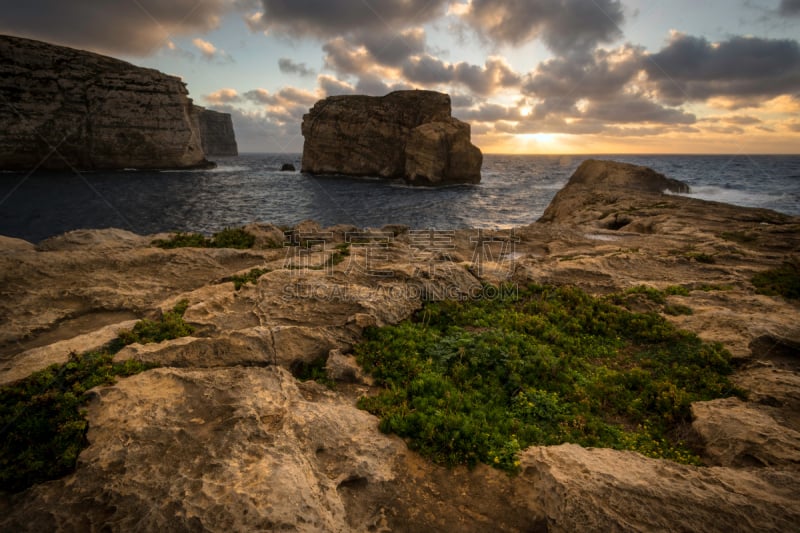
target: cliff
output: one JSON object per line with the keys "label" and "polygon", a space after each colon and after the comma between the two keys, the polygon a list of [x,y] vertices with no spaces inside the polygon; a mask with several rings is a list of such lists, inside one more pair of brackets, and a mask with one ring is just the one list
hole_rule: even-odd
{"label": "cliff", "polygon": [[193,118],[194,108],[184,83],[178,78],[101,55],[16,37],[0,36],[0,169],[26,171],[38,168],[56,170],[81,169],[164,168],[189,168],[209,165],[202,148],[200,128]]}
{"label": "cliff", "polygon": [[[6,297],[0,300],[0,384],[8,384],[52,363],[65,363],[69,352],[97,349],[140,316],[157,316],[182,300],[190,302],[183,318],[196,328],[191,336],[150,344],[131,344],[116,355],[117,360],[156,363],[162,366],[89,391],[87,441],[73,473],[14,494],[0,492],[0,529],[17,531],[82,530],[246,531],[280,529],[304,531],[789,531],[800,521],[800,358],[800,311],[796,300],[756,293],[753,275],[780,265],[800,251],[800,219],[765,210],[743,208],[661,193],[664,181],[637,167],[595,160],[553,202],[550,220],[509,231],[455,231],[451,248],[434,263],[418,253],[419,243],[399,227],[384,228],[396,237],[377,254],[360,239],[342,263],[328,260],[355,227],[326,228],[305,221],[293,233],[330,239],[331,250],[312,249],[287,265],[287,249],[272,249],[284,234],[269,224],[247,227],[257,237],[254,249],[154,248],[149,238],[118,230],[79,230],[34,244],[0,237],[0,264]],[[643,312],[656,313],[706,341],[723,343],[736,360],[733,382],[747,392],[747,397],[695,402],[681,435],[695,440],[706,468],[653,459],[635,452],[565,445],[532,447],[521,452],[519,474],[513,477],[487,466],[444,468],[420,457],[401,438],[379,432],[377,419],[356,407],[357,398],[378,393],[349,354],[368,326],[397,323],[421,307],[426,294],[468,295],[502,281],[574,286],[600,296],[642,285],[663,290],[664,305],[634,294],[631,301]],[[475,268],[476,238],[515,243],[506,260],[496,257]],[[336,389],[294,379],[298,368],[322,361]],[[236,290],[230,276],[258,267],[262,274]],[[387,275],[375,276],[361,267],[367,264]],[[630,217],[624,228],[608,224]],[[690,311],[669,315],[667,306]]]}
{"label": "cliff", "polygon": [[375,176],[394,179],[401,178],[414,185],[436,185],[452,183],[479,183],[482,160],[480,150],[470,143],[470,125],[451,117],[451,103],[448,95],[431,91],[397,91],[382,97],[356,96],[334,96],[317,102],[303,119],[302,133],[305,138],[301,171],[311,174],[332,174],[356,176]]}
{"label": "cliff", "polygon": [[239,154],[232,121],[230,114],[224,113],[195,106],[197,113],[202,147],[207,157],[220,156],[236,156]]}

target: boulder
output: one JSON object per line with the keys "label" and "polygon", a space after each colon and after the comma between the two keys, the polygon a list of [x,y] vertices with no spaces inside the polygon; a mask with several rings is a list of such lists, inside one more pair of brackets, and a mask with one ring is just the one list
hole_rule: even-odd
{"label": "boulder", "polygon": [[[12,506],[3,510],[0,527],[4,531],[74,531],[104,529],[111,531],[351,531],[346,496],[349,489],[392,481],[404,446],[400,439],[378,433],[374,417],[317,385],[300,385],[284,368],[233,368],[217,369],[156,369],[96,390],[88,410],[90,446],[81,453],[77,472],[64,478],[35,486],[15,499]],[[363,510],[360,514],[381,526],[380,512]],[[358,530],[368,531],[371,524],[359,524]]]}
{"label": "boulder", "polygon": [[706,460],[712,464],[722,466],[766,466],[800,464],[800,433],[780,424],[771,416],[760,409],[735,398],[726,398],[692,404],[693,429],[704,444]]}
{"label": "boulder", "polygon": [[197,112],[182,79],[151,69],[137,67],[126,62],[92,53],[11,36],[0,36],[0,101],[10,105],[0,106],[0,169],[26,171],[37,168],[50,170],[148,168],[191,168],[212,166],[205,158]]}
{"label": "boulder", "polygon": [[800,518],[800,503],[796,497],[797,475],[792,472],[693,467],[662,460],[650,459],[633,452],[624,452],[608,449],[586,449],[576,445],[567,444],[559,446],[530,448],[521,455],[522,471],[517,484],[520,498],[533,513],[545,515],[548,532],[601,531],[676,531],[711,532],[746,531],[793,531]]}
{"label": "boulder", "polygon": [[[687,193],[691,190],[687,184],[667,177],[647,167],[611,161],[589,159],[583,162],[575,171],[564,188],[557,193],[538,222],[565,222],[577,213],[585,214],[587,206],[599,198],[615,201],[619,197],[633,194],[660,195],[665,192],[680,193]],[[621,227],[631,223],[632,219],[618,216],[608,224],[616,224]]]}
{"label": "boulder", "polygon": [[482,160],[482,155],[479,149],[470,143],[470,125],[453,118],[421,125],[411,131],[405,149],[406,158],[405,177],[408,182],[415,185],[436,185],[444,183],[479,183],[481,178],[480,171]]}
{"label": "boulder", "polygon": [[405,179],[408,183],[418,185],[434,185],[452,183],[479,183],[482,157],[479,149],[470,143],[470,129],[468,125],[451,117],[451,105],[449,95],[431,91],[397,91],[382,97],[356,96],[334,96],[318,102],[303,119],[302,133],[305,138],[301,171],[310,174],[331,174],[355,176],[374,176],[392,179]]}
{"label": "boulder", "polygon": [[282,248],[286,239],[284,232],[279,228],[271,224],[259,223],[252,223],[245,226],[243,230],[255,237],[255,241],[253,245],[253,249],[273,249]]}
{"label": "boulder", "polygon": [[290,163],[284,163],[281,167],[280,171],[285,172],[292,172],[296,171],[296,169],[294,165]]}

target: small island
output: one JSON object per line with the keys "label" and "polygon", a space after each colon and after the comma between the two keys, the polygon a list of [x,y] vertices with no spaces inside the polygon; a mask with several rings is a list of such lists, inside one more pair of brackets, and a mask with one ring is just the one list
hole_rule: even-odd
{"label": "small island", "polygon": [[304,141],[301,172],[318,175],[364,176],[403,180],[412,185],[443,185],[463,183],[473,184],[480,182],[483,157],[479,149],[470,142],[470,125],[451,116],[451,101],[449,95],[432,91],[395,91],[383,97],[357,96],[333,96],[317,102],[303,119],[302,132]]}

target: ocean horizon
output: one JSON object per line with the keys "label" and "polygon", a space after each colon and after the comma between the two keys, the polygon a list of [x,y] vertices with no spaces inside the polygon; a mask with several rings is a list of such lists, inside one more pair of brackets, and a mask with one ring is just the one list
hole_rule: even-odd
{"label": "ocean horizon", "polygon": [[144,235],[169,231],[195,231],[208,234],[227,227],[239,226],[256,221],[289,226],[310,218],[325,226],[347,223],[361,228],[377,228],[387,224],[404,224],[416,229],[509,228],[534,223],[581,162],[587,159],[609,159],[647,166],[669,177],[687,182],[692,190],[688,196],[749,207],[767,208],[790,215],[800,215],[800,155],[685,155],[673,154],[521,155],[485,154],[481,184],[433,188],[408,186],[401,181],[335,176],[310,176],[295,172],[280,172],[281,165],[288,162],[300,169],[300,153],[243,153],[236,157],[216,158],[217,168],[202,170],[41,173],[27,174],[6,172],[0,174],[0,234],[36,242],[75,229],[121,228]]}

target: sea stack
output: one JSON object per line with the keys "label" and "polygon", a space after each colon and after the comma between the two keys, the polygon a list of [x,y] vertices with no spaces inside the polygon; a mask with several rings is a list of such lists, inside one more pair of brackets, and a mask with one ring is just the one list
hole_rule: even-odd
{"label": "sea stack", "polygon": [[396,91],[382,97],[360,96],[333,96],[317,102],[303,119],[302,132],[305,139],[302,162],[302,171],[310,174],[360,176],[373,176],[391,179],[403,179],[411,185],[440,185],[458,183],[478,183],[481,177],[482,153],[470,141],[470,125],[451,116],[451,103],[449,95],[432,91]]}
{"label": "sea stack", "polygon": [[233,127],[232,119],[230,114],[207,109],[197,106],[193,106],[197,111],[202,147],[204,152],[207,157],[223,156],[238,156],[238,148]]}
{"label": "sea stack", "polygon": [[0,169],[26,171],[35,169],[58,170],[86,170],[192,168],[211,166],[203,149],[200,114],[209,113],[194,105],[182,80],[155,70],[135,66],[120,60],[88,52],[17,37],[0,36]]}

